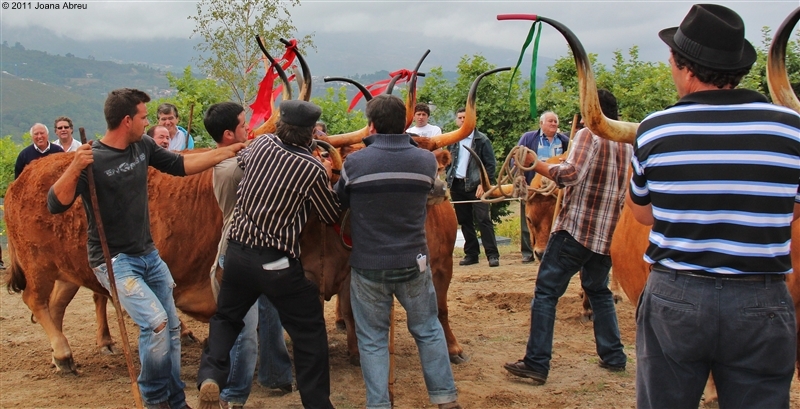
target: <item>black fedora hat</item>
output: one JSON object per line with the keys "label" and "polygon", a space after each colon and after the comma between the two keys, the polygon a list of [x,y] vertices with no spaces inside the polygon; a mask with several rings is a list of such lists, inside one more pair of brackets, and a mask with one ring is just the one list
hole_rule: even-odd
{"label": "black fedora hat", "polygon": [[708,68],[725,71],[733,71],[751,66],[756,61],[756,52],[751,43],[744,38],[745,31],[743,21],[737,13],[727,7],[711,4],[695,4],[691,9],[679,26],[665,29],[659,32],[659,37],[677,53],[695,63]]}

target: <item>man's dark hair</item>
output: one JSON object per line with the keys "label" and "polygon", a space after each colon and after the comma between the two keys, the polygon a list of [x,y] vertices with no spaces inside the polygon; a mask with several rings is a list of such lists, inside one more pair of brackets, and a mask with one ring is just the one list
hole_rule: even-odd
{"label": "man's dark hair", "polygon": [[134,117],[138,112],[137,108],[140,103],[146,103],[150,101],[150,97],[144,92],[136,89],[126,88],[110,91],[104,105],[104,114],[106,121],[108,130],[112,130],[117,129],[120,125],[122,120],[127,116]]}
{"label": "man's dark hair", "polygon": [[158,106],[156,115],[158,116],[160,115],[173,114],[178,120],[179,116],[177,107],[173,104],[169,103],[163,103]]}
{"label": "man's dark hair", "polygon": [[63,121],[68,122],[70,128],[73,128],[73,124],[72,120],[68,117],[64,116],[59,116],[61,117],[56,118],[54,122],[54,130],[57,130],[57,126],[58,122],[62,122]]}
{"label": "man's dark hair", "polygon": [[151,136],[149,137],[154,138],[155,132],[156,129],[160,127],[167,129],[165,126],[161,125],[153,125],[155,126],[151,126],[146,132],[146,135]]}
{"label": "man's dark hair", "polygon": [[610,119],[617,120],[619,118],[617,101],[614,95],[610,91],[603,89],[598,89],[598,93],[599,103],[602,111],[605,116]]}
{"label": "man's dark hair", "polygon": [[217,143],[221,142],[225,131],[228,130],[234,132],[239,124],[238,116],[245,110],[240,104],[232,102],[222,102],[210,106],[206,112],[203,121],[206,130]]}
{"label": "man's dark hair", "polygon": [[711,84],[721,89],[727,86],[733,88],[739,85],[744,76],[748,74],[753,65],[734,71],[724,71],[712,69],[693,62],[689,60],[673,50],[670,50],[675,64],[678,69],[686,68],[695,75],[700,82],[707,84]]}
{"label": "man's dark hair", "polygon": [[314,125],[305,127],[288,124],[282,121],[278,120],[276,127],[275,135],[284,143],[304,147],[309,145],[313,138]]}
{"label": "man's dark hair", "polygon": [[424,112],[428,115],[430,116],[430,109],[427,103],[417,103],[415,106],[414,111],[415,115],[418,112]]}
{"label": "man's dark hair", "polygon": [[401,134],[404,132],[406,123],[404,102],[399,98],[392,95],[382,94],[375,97],[367,103],[365,114],[368,122],[374,126],[376,131],[381,134]]}
{"label": "man's dark hair", "polygon": [[325,122],[321,121],[317,121],[315,126],[319,126],[323,129],[320,130],[325,133],[327,133],[327,125]]}
{"label": "man's dark hair", "polygon": [[456,112],[456,115],[460,113],[464,113],[466,112],[466,108],[464,107],[459,108]]}

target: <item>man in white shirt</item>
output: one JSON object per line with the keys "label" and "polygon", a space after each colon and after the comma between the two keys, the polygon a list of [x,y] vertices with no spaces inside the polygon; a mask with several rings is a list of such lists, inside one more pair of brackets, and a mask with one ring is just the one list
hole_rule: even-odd
{"label": "man in white shirt", "polygon": [[52,142],[54,144],[61,147],[64,152],[73,152],[82,144],[73,138],[73,122],[69,117],[61,116],[54,121],[54,126],[57,139]]}
{"label": "man in white shirt", "polygon": [[431,137],[442,134],[441,128],[427,123],[430,115],[430,109],[428,105],[424,103],[417,103],[415,107],[415,112],[414,117],[415,125],[407,129],[406,132],[415,134],[419,136]]}

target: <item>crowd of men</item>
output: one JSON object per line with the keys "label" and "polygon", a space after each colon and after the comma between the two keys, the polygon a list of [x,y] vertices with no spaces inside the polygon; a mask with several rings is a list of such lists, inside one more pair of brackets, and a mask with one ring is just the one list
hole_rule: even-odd
{"label": "crowd of men", "polygon": [[[368,408],[391,408],[388,389],[388,338],[390,309],[395,297],[408,312],[408,328],[417,343],[429,399],[441,409],[461,408],[443,333],[439,323],[424,226],[427,197],[439,175],[433,153],[417,148],[409,135],[434,136],[442,129],[429,123],[430,109],[425,103],[415,106],[414,126],[406,130],[404,102],[391,95],[376,96],[367,105],[368,147],[349,155],[337,184],[331,184],[331,161],[312,155],[312,136],[327,132],[318,106],[304,101],[282,101],[276,133],[257,136],[248,146],[244,107],[228,101],[207,108],[203,122],[218,148],[199,154],[182,156],[173,151],[193,148],[192,136],[178,125],[178,108],[168,103],[157,107],[158,124],[146,132],[148,95],[134,88],[111,91],[104,108],[108,131],[96,143],[83,145],[72,138],[73,124],[68,116],[55,119],[56,140],[50,141],[48,128],[39,122],[30,128],[33,143],[19,154],[15,177],[33,160],[58,152],[75,152],[73,161],[49,191],[47,205],[52,213],[65,212],[80,195],[89,220],[88,257],[99,282],[108,289],[110,284],[89,194],[87,171],[92,170],[118,287],[139,289],[118,294],[122,305],[139,327],[140,391],[147,408],[188,408],[180,375],[180,327],[172,294],[172,278],[150,237],[146,182],[148,165],[180,177],[213,168],[214,192],[224,217],[223,234],[211,273],[218,305],[196,377],[201,409],[243,407],[249,395],[258,355],[262,361],[259,382],[285,392],[292,392],[292,365],[284,341],[284,328],[292,340],[297,391],[305,408],[331,408],[327,334],[317,285],[306,278],[300,260],[299,237],[312,209],[324,223],[337,223],[344,209],[352,209],[351,295]],[[548,178],[565,188],[564,200],[540,264],[531,305],[530,333],[523,358],[503,365],[509,373],[544,385],[550,374],[556,305],[576,271],[592,307],[599,366],[610,371],[626,371],[628,358],[621,342],[615,307],[608,287],[611,238],[625,200],[639,222],[653,226],[645,260],[654,265],[637,311],[636,406],[696,408],[709,373],[713,371],[722,407],[788,407],[796,350],[795,314],[784,278],[792,271],[788,245],[791,222],[800,216],[800,114],[769,104],[763,94],[735,88],[757,59],[752,45],[744,38],[744,23],[734,11],[718,5],[694,5],[680,25],[658,33],[670,50],[669,64],[680,101],[647,117],[640,126],[634,146],[607,140],[586,127],[570,138],[558,132],[558,116],[550,110],[541,114],[538,130],[523,134],[518,143],[529,149],[524,165]],[[466,139],[449,147],[453,160],[445,175],[465,241],[462,267],[480,262],[476,222],[490,267],[501,265],[488,205],[477,200],[484,192],[467,146],[478,154],[493,179],[496,165],[491,141],[476,128]],[[604,116],[618,119],[617,99],[605,89],[597,92]],[[534,261],[522,207],[522,263]],[[545,159],[563,154],[561,163],[545,163]],[[457,111],[456,124],[464,123],[465,110]]]}

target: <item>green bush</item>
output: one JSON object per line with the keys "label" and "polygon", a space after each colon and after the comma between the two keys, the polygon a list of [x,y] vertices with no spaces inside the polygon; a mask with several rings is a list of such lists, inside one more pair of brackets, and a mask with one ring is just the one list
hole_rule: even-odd
{"label": "green bush", "polygon": [[14,168],[19,152],[31,142],[30,135],[27,133],[23,135],[23,142],[20,144],[14,142],[11,135],[0,138],[0,193],[1,197],[5,197],[5,193],[9,185],[14,179]]}

